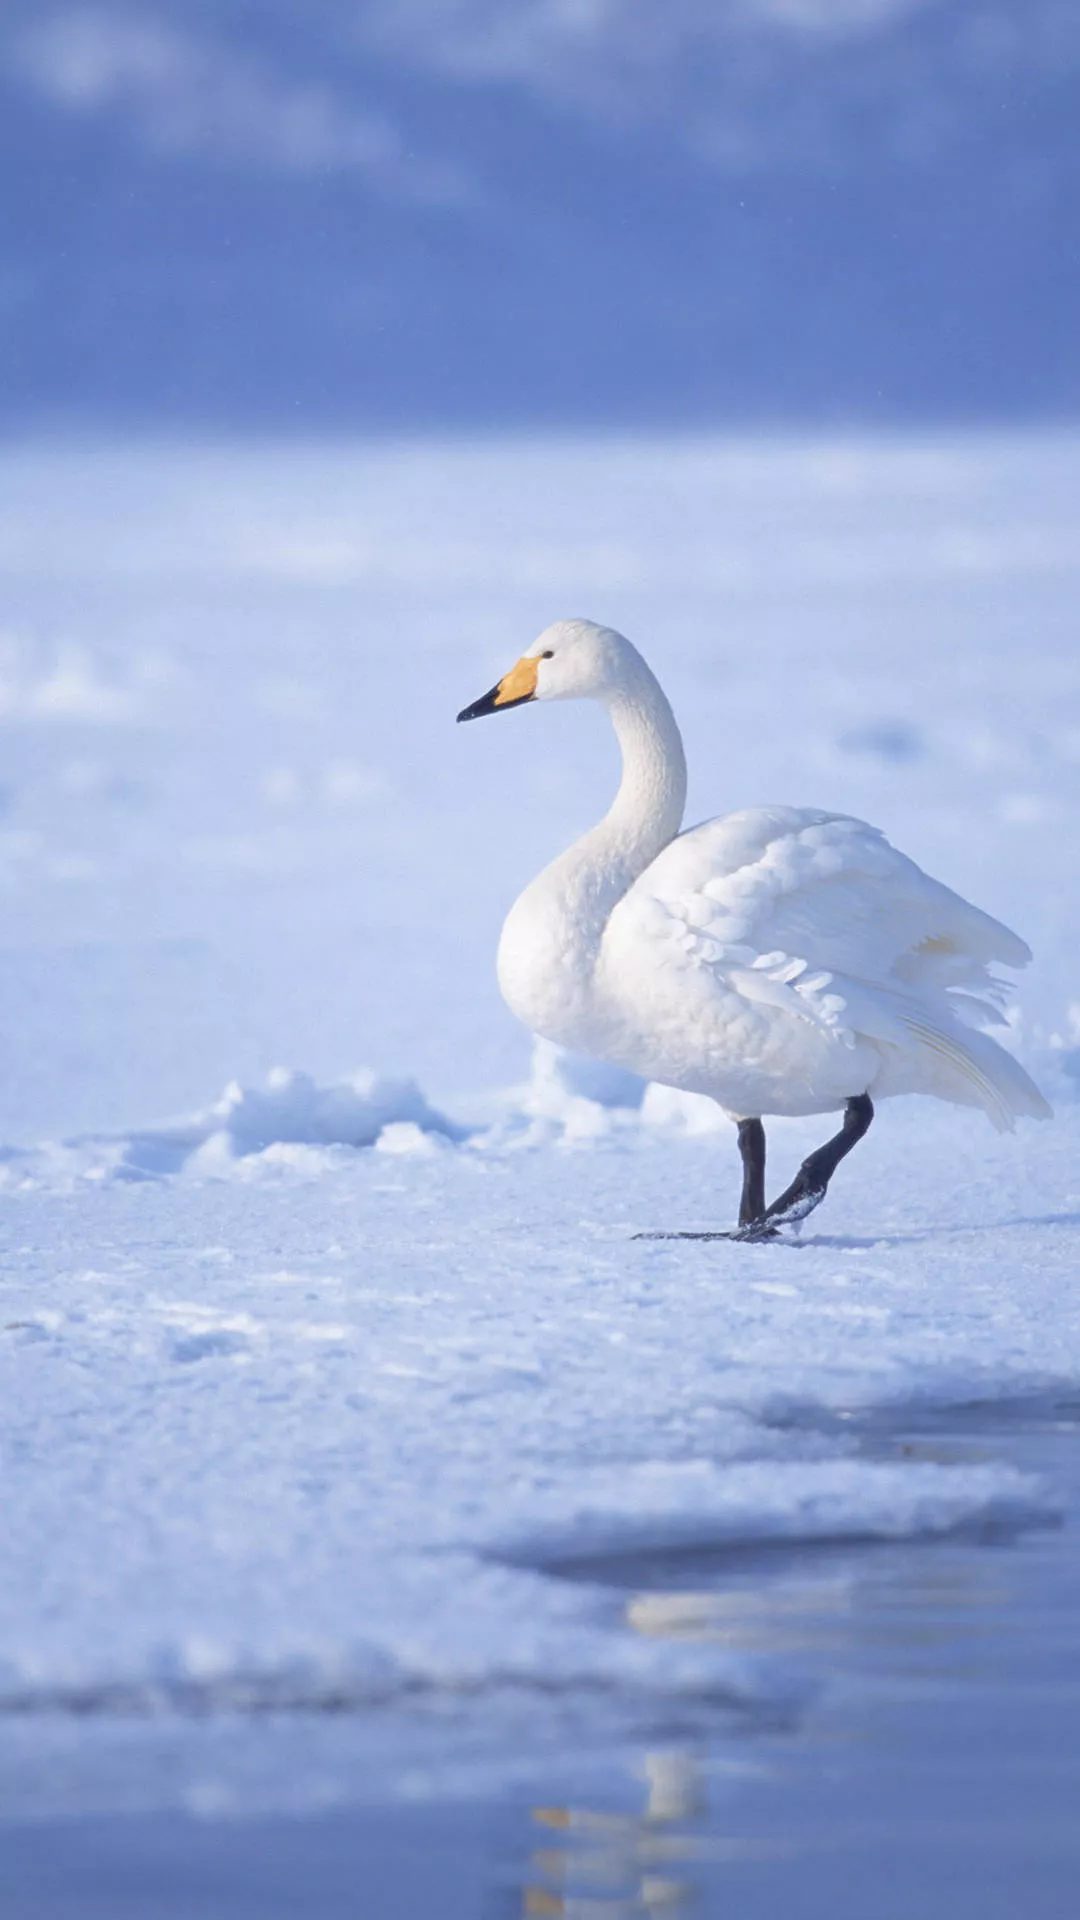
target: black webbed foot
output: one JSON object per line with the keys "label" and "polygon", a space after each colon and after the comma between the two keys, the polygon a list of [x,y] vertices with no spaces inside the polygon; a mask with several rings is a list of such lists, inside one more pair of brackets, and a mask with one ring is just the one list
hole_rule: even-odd
{"label": "black webbed foot", "polygon": [[636,1241],[648,1240],[653,1241],[688,1240],[704,1242],[726,1240],[739,1237],[739,1233],[715,1230],[676,1230],[670,1231],[652,1230],[635,1233],[631,1238]]}
{"label": "black webbed foot", "polygon": [[751,1244],[759,1244],[779,1238],[782,1221],[771,1221],[764,1217],[743,1223],[737,1228],[725,1234],[721,1237],[737,1242]]}
{"label": "black webbed foot", "polygon": [[631,1236],[635,1240],[681,1240],[705,1242],[730,1241],[752,1244],[780,1238],[779,1224],[762,1219],[757,1221],[745,1223],[732,1230],[704,1230],[642,1231]]}
{"label": "black webbed foot", "polygon": [[784,1195],[767,1210],[764,1221],[775,1226],[797,1225],[807,1218],[821,1203],[826,1196],[827,1185],[814,1182],[801,1168],[799,1174]]}
{"label": "black webbed foot", "polygon": [[853,1096],[846,1102],[841,1129],[834,1137],[807,1157],[788,1188],[764,1212],[764,1220],[780,1225],[798,1224],[821,1204],[837,1166],[865,1134],[873,1119],[873,1106],[868,1095]]}
{"label": "black webbed foot", "polygon": [[766,1142],[761,1119],[749,1118],[738,1122],[738,1142],[743,1165],[743,1186],[737,1228],[725,1231],[642,1232],[632,1237],[641,1240],[733,1241],[745,1244],[760,1244],[783,1238],[782,1228],[797,1227],[821,1204],[837,1166],[865,1134],[873,1118],[873,1105],[867,1093],[848,1098],[840,1132],[806,1158],[789,1187],[769,1206],[765,1206],[764,1185]]}

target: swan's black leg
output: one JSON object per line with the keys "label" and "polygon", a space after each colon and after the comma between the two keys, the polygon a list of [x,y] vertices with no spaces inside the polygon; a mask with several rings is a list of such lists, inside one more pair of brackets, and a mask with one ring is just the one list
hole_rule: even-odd
{"label": "swan's black leg", "polygon": [[807,1157],[787,1190],[764,1211],[762,1224],[776,1226],[799,1222],[817,1207],[825,1196],[830,1179],[841,1161],[867,1132],[874,1116],[874,1110],[869,1095],[863,1094],[847,1100],[841,1130],[831,1139]]}
{"label": "swan's black leg", "polygon": [[836,1167],[866,1133],[875,1114],[869,1095],[861,1094],[847,1100],[842,1127],[835,1136],[807,1157],[789,1188],[770,1206],[765,1205],[764,1185],[766,1140],[761,1119],[748,1119],[738,1122],[738,1140],[743,1166],[743,1183],[738,1228],[732,1232],[643,1233],[633,1236],[638,1239],[669,1239],[763,1241],[777,1238],[780,1227],[800,1222],[822,1202]]}
{"label": "swan's black leg", "polygon": [[765,1182],[766,1138],[762,1122],[758,1117],[738,1121],[738,1143],[743,1165],[743,1181],[738,1223],[741,1229],[762,1218],[766,1213]]}

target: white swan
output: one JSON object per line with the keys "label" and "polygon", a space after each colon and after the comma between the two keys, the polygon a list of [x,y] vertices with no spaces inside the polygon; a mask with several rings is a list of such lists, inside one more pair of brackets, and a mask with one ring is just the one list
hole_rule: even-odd
{"label": "white swan", "polygon": [[[462,721],[536,700],[590,697],[606,705],[622,748],[623,777],[613,805],[603,821],[542,872],[515,903],[504,926],[498,954],[499,985],[511,1009],[533,1032],[673,1087],[711,1095],[736,1122],[744,1167],[738,1238],[765,1239],[818,1206],[839,1161],[868,1129],[878,1097],[916,1092],[983,1109],[999,1130],[1021,1115],[1048,1117],[1046,1100],[1014,1058],[970,1023],[1000,1022],[1001,985],[987,970],[992,961],[1023,967],[1031,955],[1019,937],[924,873],[873,828],[846,815],[772,806],[732,813],[680,833],[687,788],[682,740],[668,701],[644,659],[621,634],[581,619],[550,626],[495,688],[457,716]],[[841,1132],[805,1160],[792,1185],[770,1206],[765,1205],[763,1115],[804,1115],[844,1110]]]}

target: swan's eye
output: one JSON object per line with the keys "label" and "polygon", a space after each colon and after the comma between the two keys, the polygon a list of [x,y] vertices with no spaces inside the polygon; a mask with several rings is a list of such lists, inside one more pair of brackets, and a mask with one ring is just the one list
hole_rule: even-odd
{"label": "swan's eye", "polygon": [[553,650],[546,650],[538,657],[542,659],[549,659],[553,657]]}

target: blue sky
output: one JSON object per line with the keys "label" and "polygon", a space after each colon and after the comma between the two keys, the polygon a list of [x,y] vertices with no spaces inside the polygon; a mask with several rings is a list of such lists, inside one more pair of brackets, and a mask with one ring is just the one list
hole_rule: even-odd
{"label": "blue sky", "polygon": [[174,425],[483,424],[1071,415],[1080,392],[1075,353],[1080,286],[1074,213],[1080,172],[1080,11],[1068,0],[725,0],[416,0],[231,0],[130,0],[127,5],[8,0],[0,40],[5,245],[0,263],[0,416],[10,421],[165,422]]}

